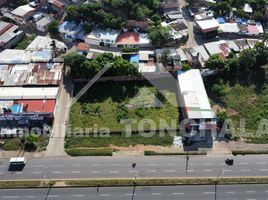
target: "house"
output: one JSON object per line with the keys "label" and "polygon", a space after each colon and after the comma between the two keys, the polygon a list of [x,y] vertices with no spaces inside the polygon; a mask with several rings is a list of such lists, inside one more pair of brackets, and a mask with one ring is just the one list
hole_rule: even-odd
{"label": "house", "polygon": [[78,43],[76,47],[77,52],[84,54],[88,54],[89,50],[89,45],[85,43]]}
{"label": "house", "polygon": [[9,2],[7,1],[9,0],[1,0],[0,3],[0,7],[1,7]]}
{"label": "house", "polygon": [[48,0],[48,3],[51,5],[52,9],[58,17],[62,16],[63,15],[65,10],[65,6],[64,3],[61,2],[61,0]]}
{"label": "house", "polygon": [[84,40],[85,33],[84,31],[84,27],[83,23],[80,23],[78,24],[72,21],[65,21],[60,25],[59,25],[58,29],[61,36],[63,38],[69,41],[80,40]]}
{"label": "house", "polygon": [[21,40],[24,35],[24,32],[19,30],[19,28],[18,26],[11,23],[7,23],[7,22],[0,21],[0,51],[4,49],[7,49],[13,47]]}
{"label": "house", "polygon": [[36,8],[31,7],[28,3],[27,5],[24,5],[20,6],[11,12],[12,15],[14,19],[15,20],[20,24],[27,24],[27,21],[33,16],[36,11]]}
{"label": "house", "polygon": [[201,20],[195,20],[195,24],[198,31],[202,33],[208,33],[216,31],[219,29],[219,24],[217,20],[212,17],[212,18]]}
{"label": "house", "polygon": [[38,22],[37,20],[36,25],[37,30],[43,33],[46,33],[49,25],[52,21],[53,20],[49,17],[45,17],[41,18]]}
{"label": "house", "polygon": [[161,2],[161,7],[164,13],[172,11],[175,11],[179,9],[178,1],[176,0],[163,0],[165,1]]}
{"label": "house", "polygon": [[191,134],[199,134],[193,136],[192,140],[196,140],[198,141],[202,140],[206,141],[206,134],[202,135],[202,133],[211,133],[216,127],[216,117],[211,107],[207,94],[199,69],[192,69],[184,72],[182,71],[177,71],[178,89],[178,97],[182,114],[183,120],[188,120],[188,124],[186,126],[190,131]]}
{"label": "house", "polygon": [[116,47],[116,42],[118,35],[119,37],[119,32],[114,30],[108,30],[110,29],[105,30],[101,29],[94,29],[91,33],[85,36],[84,40],[88,45],[99,46],[99,45],[102,46]]}
{"label": "house", "polygon": [[130,28],[137,28],[142,31],[146,31],[149,26],[150,22],[148,21],[143,21],[131,20],[127,20],[127,27]]}
{"label": "house", "polygon": [[138,71],[141,73],[148,73],[157,72],[158,70],[158,68],[155,62],[156,58],[154,51],[146,50],[140,50],[139,53],[139,67]]}

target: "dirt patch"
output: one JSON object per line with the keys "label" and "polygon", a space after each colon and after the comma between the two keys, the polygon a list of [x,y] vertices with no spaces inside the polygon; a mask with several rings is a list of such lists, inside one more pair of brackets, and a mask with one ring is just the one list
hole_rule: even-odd
{"label": "dirt patch", "polygon": [[183,150],[182,148],[174,147],[170,146],[170,147],[157,146],[151,145],[140,145],[125,147],[120,147],[112,145],[110,145],[110,147],[119,151],[137,151],[135,152],[139,151],[142,152],[146,151],[150,151],[163,152],[163,153],[168,152],[179,152]]}

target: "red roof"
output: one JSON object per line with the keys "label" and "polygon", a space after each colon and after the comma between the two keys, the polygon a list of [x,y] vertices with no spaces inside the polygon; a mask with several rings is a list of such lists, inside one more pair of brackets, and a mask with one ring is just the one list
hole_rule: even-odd
{"label": "red roof", "polygon": [[18,104],[23,104],[23,111],[30,112],[48,112],[53,113],[54,111],[56,101],[54,100],[18,100]]}
{"label": "red roof", "polygon": [[88,51],[89,49],[89,45],[85,43],[78,43],[76,47],[77,50],[80,51]]}
{"label": "red roof", "polygon": [[248,28],[248,32],[251,34],[259,34],[259,30],[258,30],[257,26],[253,25],[248,25],[247,28]]}
{"label": "red roof", "polygon": [[139,42],[139,33],[131,32],[125,32],[121,34],[120,34],[116,41],[117,44],[138,44]]}

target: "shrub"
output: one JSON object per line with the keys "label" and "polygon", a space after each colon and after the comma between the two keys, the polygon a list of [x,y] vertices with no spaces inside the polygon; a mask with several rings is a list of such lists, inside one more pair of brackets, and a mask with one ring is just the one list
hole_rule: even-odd
{"label": "shrub", "polygon": [[239,155],[247,155],[252,154],[250,155],[259,154],[268,154],[268,150],[232,150],[232,153],[234,156]]}
{"label": "shrub", "polygon": [[[144,151],[144,155],[148,156],[161,155],[187,155],[187,153],[187,152],[162,152],[148,151]],[[188,152],[188,156],[189,155],[206,155],[206,152],[204,151],[190,151],[192,152]]]}
{"label": "shrub", "polygon": [[67,149],[65,150],[68,155],[73,156],[112,156],[113,152],[113,149],[109,148],[98,148],[94,149],[88,148],[70,148],[72,149]]}
{"label": "shrub", "polygon": [[2,149],[6,151],[16,151],[20,149],[20,145],[19,144],[15,144],[17,143],[13,140],[6,140],[4,145],[3,145]]}

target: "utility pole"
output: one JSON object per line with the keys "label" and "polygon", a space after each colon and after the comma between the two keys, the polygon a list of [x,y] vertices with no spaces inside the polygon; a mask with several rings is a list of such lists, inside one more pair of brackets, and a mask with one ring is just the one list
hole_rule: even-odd
{"label": "utility pole", "polygon": [[189,152],[187,150],[186,157],[186,175],[188,175],[188,171],[189,161]]}
{"label": "utility pole", "polygon": [[218,180],[221,174],[222,174],[222,170],[221,168],[217,176],[215,183],[215,200],[217,200],[217,188]]}
{"label": "utility pole", "polygon": [[[133,191],[131,200],[134,200],[135,193],[136,187],[136,182],[137,174],[136,172],[135,177],[133,184]],[[132,163],[132,168],[135,169],[136,165],[136,163]]]}

